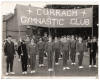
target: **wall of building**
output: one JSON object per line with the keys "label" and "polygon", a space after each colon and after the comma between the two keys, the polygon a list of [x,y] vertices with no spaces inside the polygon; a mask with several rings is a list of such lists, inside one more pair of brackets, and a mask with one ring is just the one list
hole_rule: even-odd
{"label": "wall of building", "polygon": [[3,22],[2,27],[2,33],[3,35],[2,36],[3,40],[6,39],[6,22]]}
{"label": "wall of building", "polygon": [[[7,21],[6,25],[7,29],[7,35],[11,35],[14,39],[19,39],[21,36],[22,38],[25,37],[26,33],[26,27],[24,26],[18,26],[17,19],[17,14],[15,13],[13,17]],[[20,30],[20,34],[19,32]]]}

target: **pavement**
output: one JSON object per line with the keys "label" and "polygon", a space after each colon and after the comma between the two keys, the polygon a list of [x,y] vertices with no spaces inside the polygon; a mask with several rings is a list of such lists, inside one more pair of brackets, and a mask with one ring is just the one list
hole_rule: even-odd
{"label": "pavement", "polygon": [[[62,60],[63,59],[59,59],[59,63],[61,64],[57,65],[52,66],[54,67],[54,71],[52,72],[48,72],[47,61],[47,59],[44,59],[44,62],[45,66],[43,67],[39,67],[38,61],[38,57],[36,63],[36,73],[32,74],[30,72],[30,68],[28,68],[28,74],[24,75],[22,73],[21,62],[18,61],[18,56],[17,54],[14,60],[14,64],[13,69],[15,73],[16,74],[10,75],[12,74],[7,75],[11,77],[13,76],[17,76],[16,77],[20,76],[24,76],[37,77],[48,77],[52,76],[59,77],[69,77],[67,76],[71,77],[69,76],[74,77],[80,76],[81,78],[81,76],[92,77],[98,77],[98,68],[92,68],[94,67],[90,68],[88,67],[89,65],[89,56],[87,55],[84,56],[83,60],[83,64],[84,68],[82,69],[78,69],[78,60],[76,56],[76,65],[75,66],[71,65],[71,60],[68,61],[68,64],[71,69],[69,70],[67,70],[63,71]],[[2,71],[2,75],[4,78],[6,71],[6,63],[5,58],[3,55],[3,60]],[[97,66],[98,64],[98,57],[96,58],[97,60]]]}

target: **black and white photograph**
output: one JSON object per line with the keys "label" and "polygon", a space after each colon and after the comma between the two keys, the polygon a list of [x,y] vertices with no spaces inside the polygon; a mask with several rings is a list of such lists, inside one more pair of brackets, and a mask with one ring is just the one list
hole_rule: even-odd
{"label": "black and white photograph", "polygon": [[71,77],[93,77],[98,78],[98,48],[99,20],[99,5],[97,4],[82,4],[76,3],[78,4],[70,3],[70,4],[66,1],[61,3],[53,2],[33,2],[25,1],[27,2],[21,1],[4,1],[1,6],[3,11],[2,16],[2,46],[2,57],[1,55],[2,63],[1,65],[2,69],[2,78],[9,77],[19,77],[17,78],[24,77],[33,77],[31,78],[38,77]]}

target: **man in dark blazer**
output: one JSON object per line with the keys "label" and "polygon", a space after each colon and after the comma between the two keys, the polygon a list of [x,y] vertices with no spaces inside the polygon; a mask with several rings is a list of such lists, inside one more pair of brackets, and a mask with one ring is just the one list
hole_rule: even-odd
{"label": "man in dark blazer", "polygon": [[93,63],[93,67],[97,67],[96,62],[96,56],[98,45],[96,39],[96,37],[93,37],[92,41],[91,39],[90,48],[90,54],[89,52],[90,56],[89,63],[89,68],[90,66],[91,68]]}
{"label": "man in dark blazer", "polygon": [[24,40],[22,40],[20,46],[18,48],[18,54],[21,58],[22,68],[22,74],[27,74],[27,64],[28,56],[26,44]]}
{"label": "man in dark blazer", "polygon": [[[6,56],[7,69],[6,75],[10,74],[8,73],[14,74],[13,69],[13,65],[14,57],[15,53],[14,44],[11,40],[12,40],[12,36],[9,35],[7,38],[7,40],[4,46],[5,58]],[[9,70],[10,67],[10,72]]]}

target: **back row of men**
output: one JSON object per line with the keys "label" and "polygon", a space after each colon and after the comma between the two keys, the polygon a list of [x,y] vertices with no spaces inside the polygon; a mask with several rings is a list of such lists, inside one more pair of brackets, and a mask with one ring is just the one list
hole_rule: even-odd
{"label": "back row of men", "polygon": [[[71,38],[68,37],[70,36],[65,36],[60,39],[59,40],[56,36],[54,40],[53,41],[52,37],[46,37],[46,36],[42,38],[39,38],[39,41],[36,43],[34,38],[33,38],[30,40],[22,40],[21,39],[20,44],[17,49],[12,41],[12,37],[9,35],[6,42],[5,41],[4,47],[5,57],[6,55],[7,68],[6,68],[7,70],[6,75],[11,74],[9,73],[14,74],[13,69],[13,64],[14,56],[16,56],[16,52],[18,53],[19,57],[20,60],[21,58],[22,70],[22,74],[27,74],[27,66],[29,66],[31,70],[30,74],[31,73],[35,73],[36,71],[36,55],[40,56],[39,57],[39,67],[41,67],[45,66],[44,63],[44,56],[47,57],[48,67],[48,71],[53,71],[54,65],[59,65],[59,57],[62,57],[63,62],[63,66],[62,70],[70,69],[69,65],[68,64],[68,60],[71,59],[71,65],[76,65],[76,54],[78,57],[78,63],[79,69],[84,68],[82,65],[84,54],[87,50],[88,47],[89,56],[90,54],[89,61],[89,67],[92,67],[92,63],[93,63],[93,67],[97,67],[96,64],[96,60],[97,46],[98,48],[96,39],[94,36],[93,38],[88,40],[87,43],[82,40],[82,37],[80,37],[76,40],[72,34]],[[10,72],[9,70],[10,67]]]}

